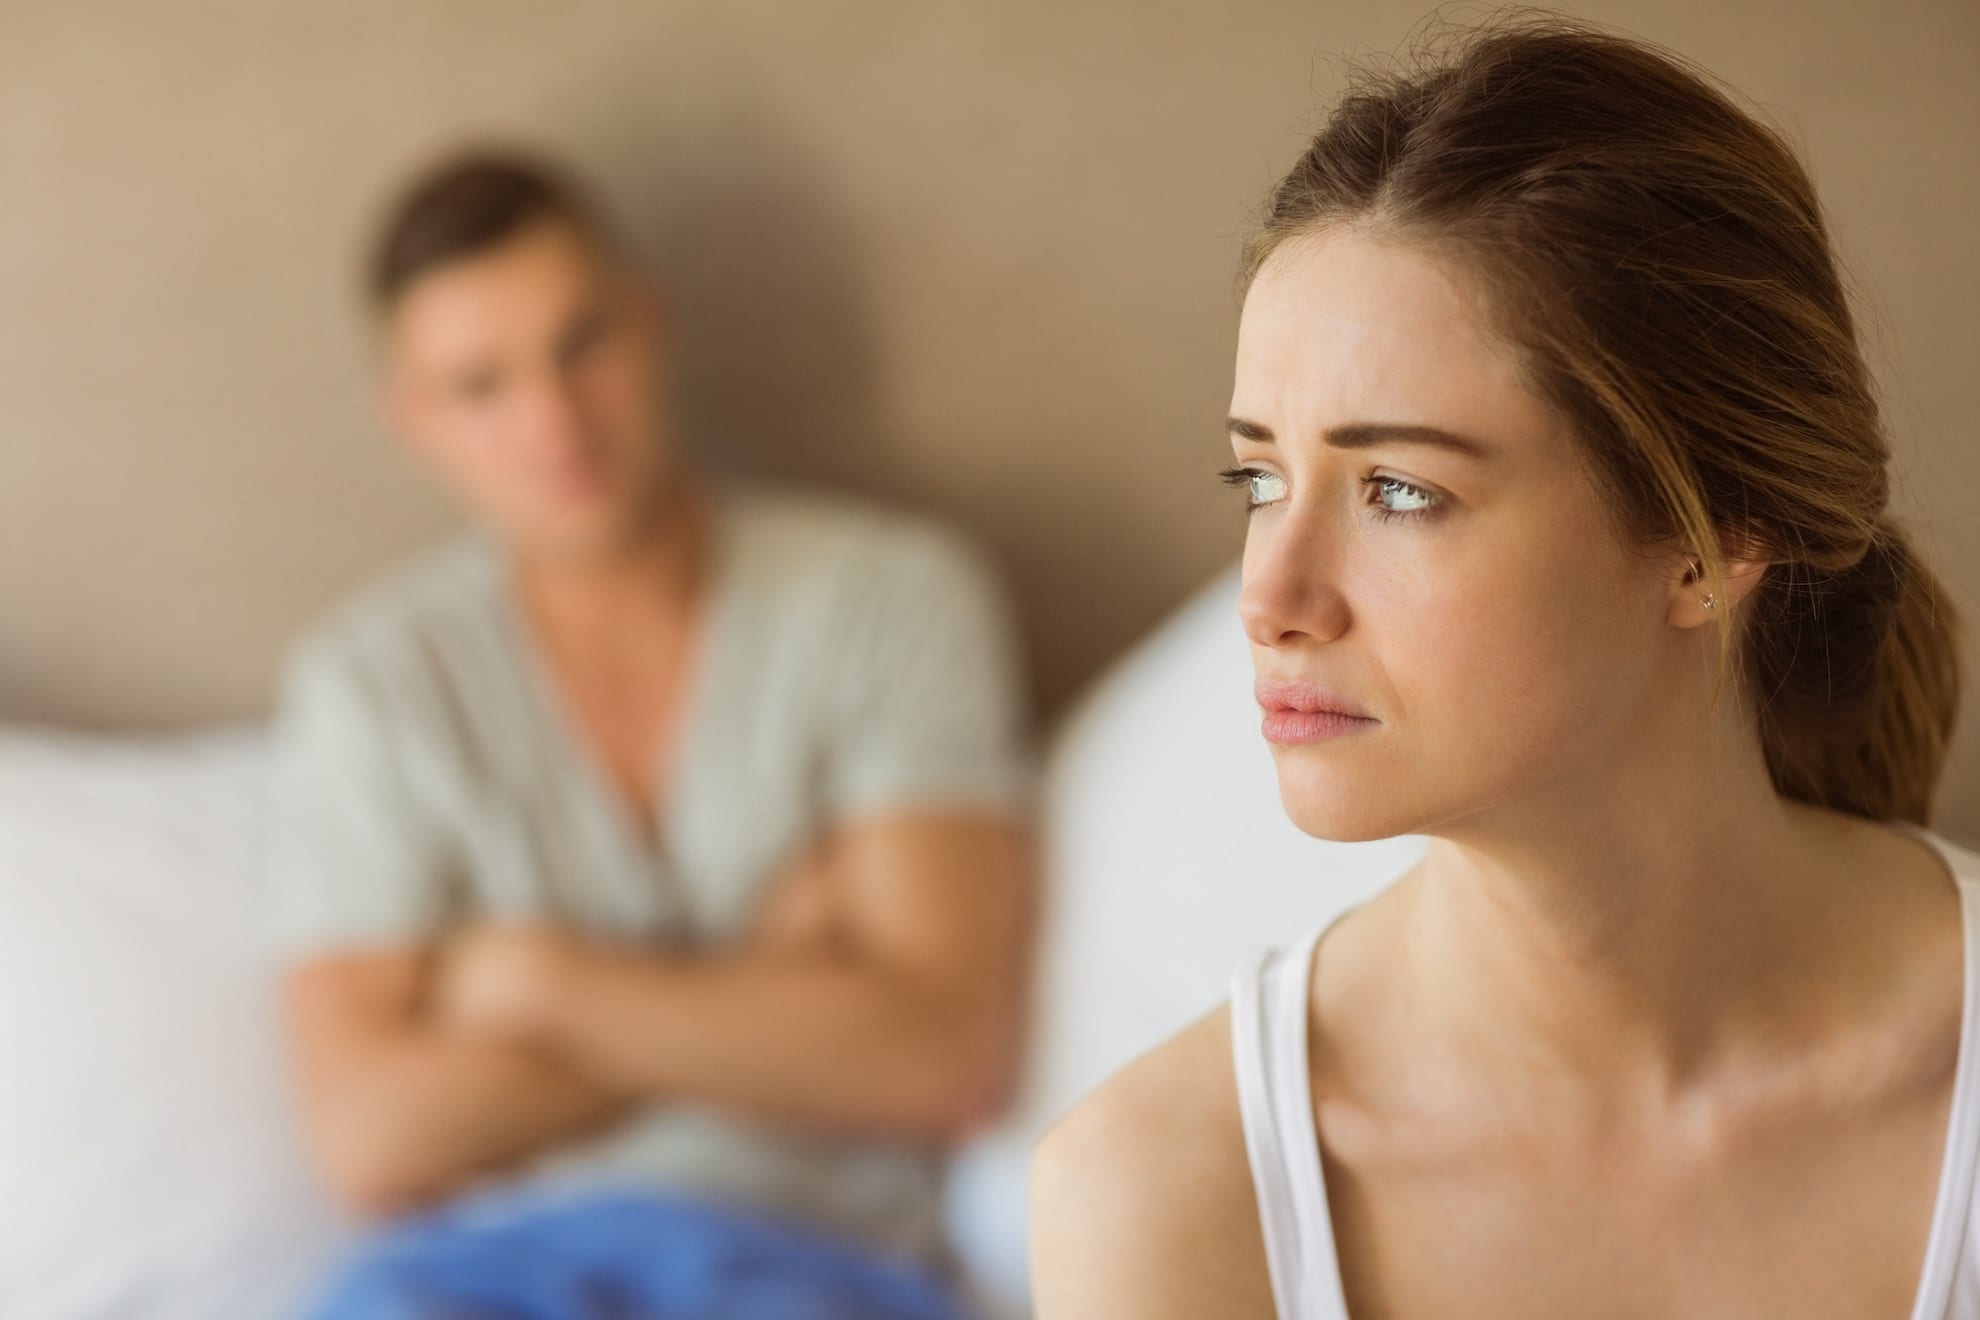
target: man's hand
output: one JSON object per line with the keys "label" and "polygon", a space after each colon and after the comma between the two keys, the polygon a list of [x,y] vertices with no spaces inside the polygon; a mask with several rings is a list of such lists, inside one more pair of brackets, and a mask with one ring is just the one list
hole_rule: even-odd
{"label": "man's hand", "polygon": [[846,882],[840,874],[842,848],[836,835],[828,831],[813,838],[788,858],[754,911],[745,942],[756,949],[793,950],[803,948],[821,950],[832,946],[843,937],[846,923]]}
{"label": "man's hand", "polygon": [[580,937],[545,923],[500,923],[469,926],[440,945],[431,1008],[435,1023],[445,1029],[479,1033],[524,1042],[537,1042],[546,1030],[555,996],[588,951]]}
{"label": "man's hand", "polygon": [[[535,1047],[480,1031],[458,1031],[438,1020],[437,1001],[447,967],[435,965],[434,949],[408,948],[323,955],[291,970],[285,979],[284,1012],[293,1037],[307,1134],[319,1167],[343,1200],[364,1214],[398,1214],[450,1194],[474,1179],[621,1120],[645,1103],[634,1091],[595,1080]],[[486,947],[453,971],[473,974],[473,1012],[492,1014],[498,988],[506,1012],[528,996],[508,997],[518,982],[543,972],[540,963],[523,970],[513,942],[505,939],[498,963],[492,940],[475,940]],[[469,1006],[468,978],[463,974],[454,993],[457,1012]]]}

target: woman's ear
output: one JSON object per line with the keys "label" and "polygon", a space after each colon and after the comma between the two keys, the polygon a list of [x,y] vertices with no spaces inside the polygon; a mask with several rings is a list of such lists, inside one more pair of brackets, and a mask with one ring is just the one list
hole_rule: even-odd
{"label": "woman's ear", "polygon": [[1725,536],[1721,549],[1727,556],[1722,565],[1723,581],[1709,584],[1703,577],[1703,559],[1694,552],[1687,552],[1679,559],[1682,566],[1674,582],[1670,621],[1679,626],[1698,626],[1716,619],[1721,611],[1732,612],[1761,585],[1768,567],[1776,561],[1767,535],[1755,529]]}

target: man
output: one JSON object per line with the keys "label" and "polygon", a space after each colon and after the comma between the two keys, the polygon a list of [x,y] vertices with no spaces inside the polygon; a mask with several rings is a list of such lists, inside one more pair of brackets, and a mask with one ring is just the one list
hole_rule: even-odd
{"label": "man", "polygon": [[296,652],[282,684],[277,924],[306,1130],[324,1177],[354,1207],[386,1217],[498,1188],[650,1186],[762,1209],[915,1259],[936,1256],[940,1149],[999,1105],[1014,1067],[1031,898],[1030,789],[1013,624],[995,578],[969,542],[932,520],[862,502],[711,478],[681,455],[670,412],[668,308],[597,213],[557,172],[519,156],[485,152],[449,162],[411,187],[383,229],[370,272],[390,426],[472,515],[476,527],[337,609]]}

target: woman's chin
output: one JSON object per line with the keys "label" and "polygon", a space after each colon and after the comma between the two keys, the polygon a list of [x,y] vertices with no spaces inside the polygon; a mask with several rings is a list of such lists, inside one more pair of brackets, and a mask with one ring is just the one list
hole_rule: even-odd
{"label": "woman's chin", "polygon": [[1370,800],[1365,783],[1360,791],[1343,792],[1336,784],[1316,784],[1288,774],[1282,766],[1280,777],[1280,801],[1291,823],[1303,833],[1320,840],[1345,843],[1372,841],[1411,832],[1411,822],[1393,801],[1383,803]]}

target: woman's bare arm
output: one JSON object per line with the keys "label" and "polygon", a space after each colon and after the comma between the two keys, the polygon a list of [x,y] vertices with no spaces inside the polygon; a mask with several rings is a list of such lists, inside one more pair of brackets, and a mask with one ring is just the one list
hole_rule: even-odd
{"label": "woman's bare arm", "polygon": [[1274,1313],[1256,1205],[1237,1107],[1226,1009],[1220,1008],[1120,1070],[1046,1134],[1032,1157],[1030,1251],[1034,1308],[1038,1320],[1076,1320],[1092,1316],[1124,1316],[1137,1320],[1270,1319]]}

